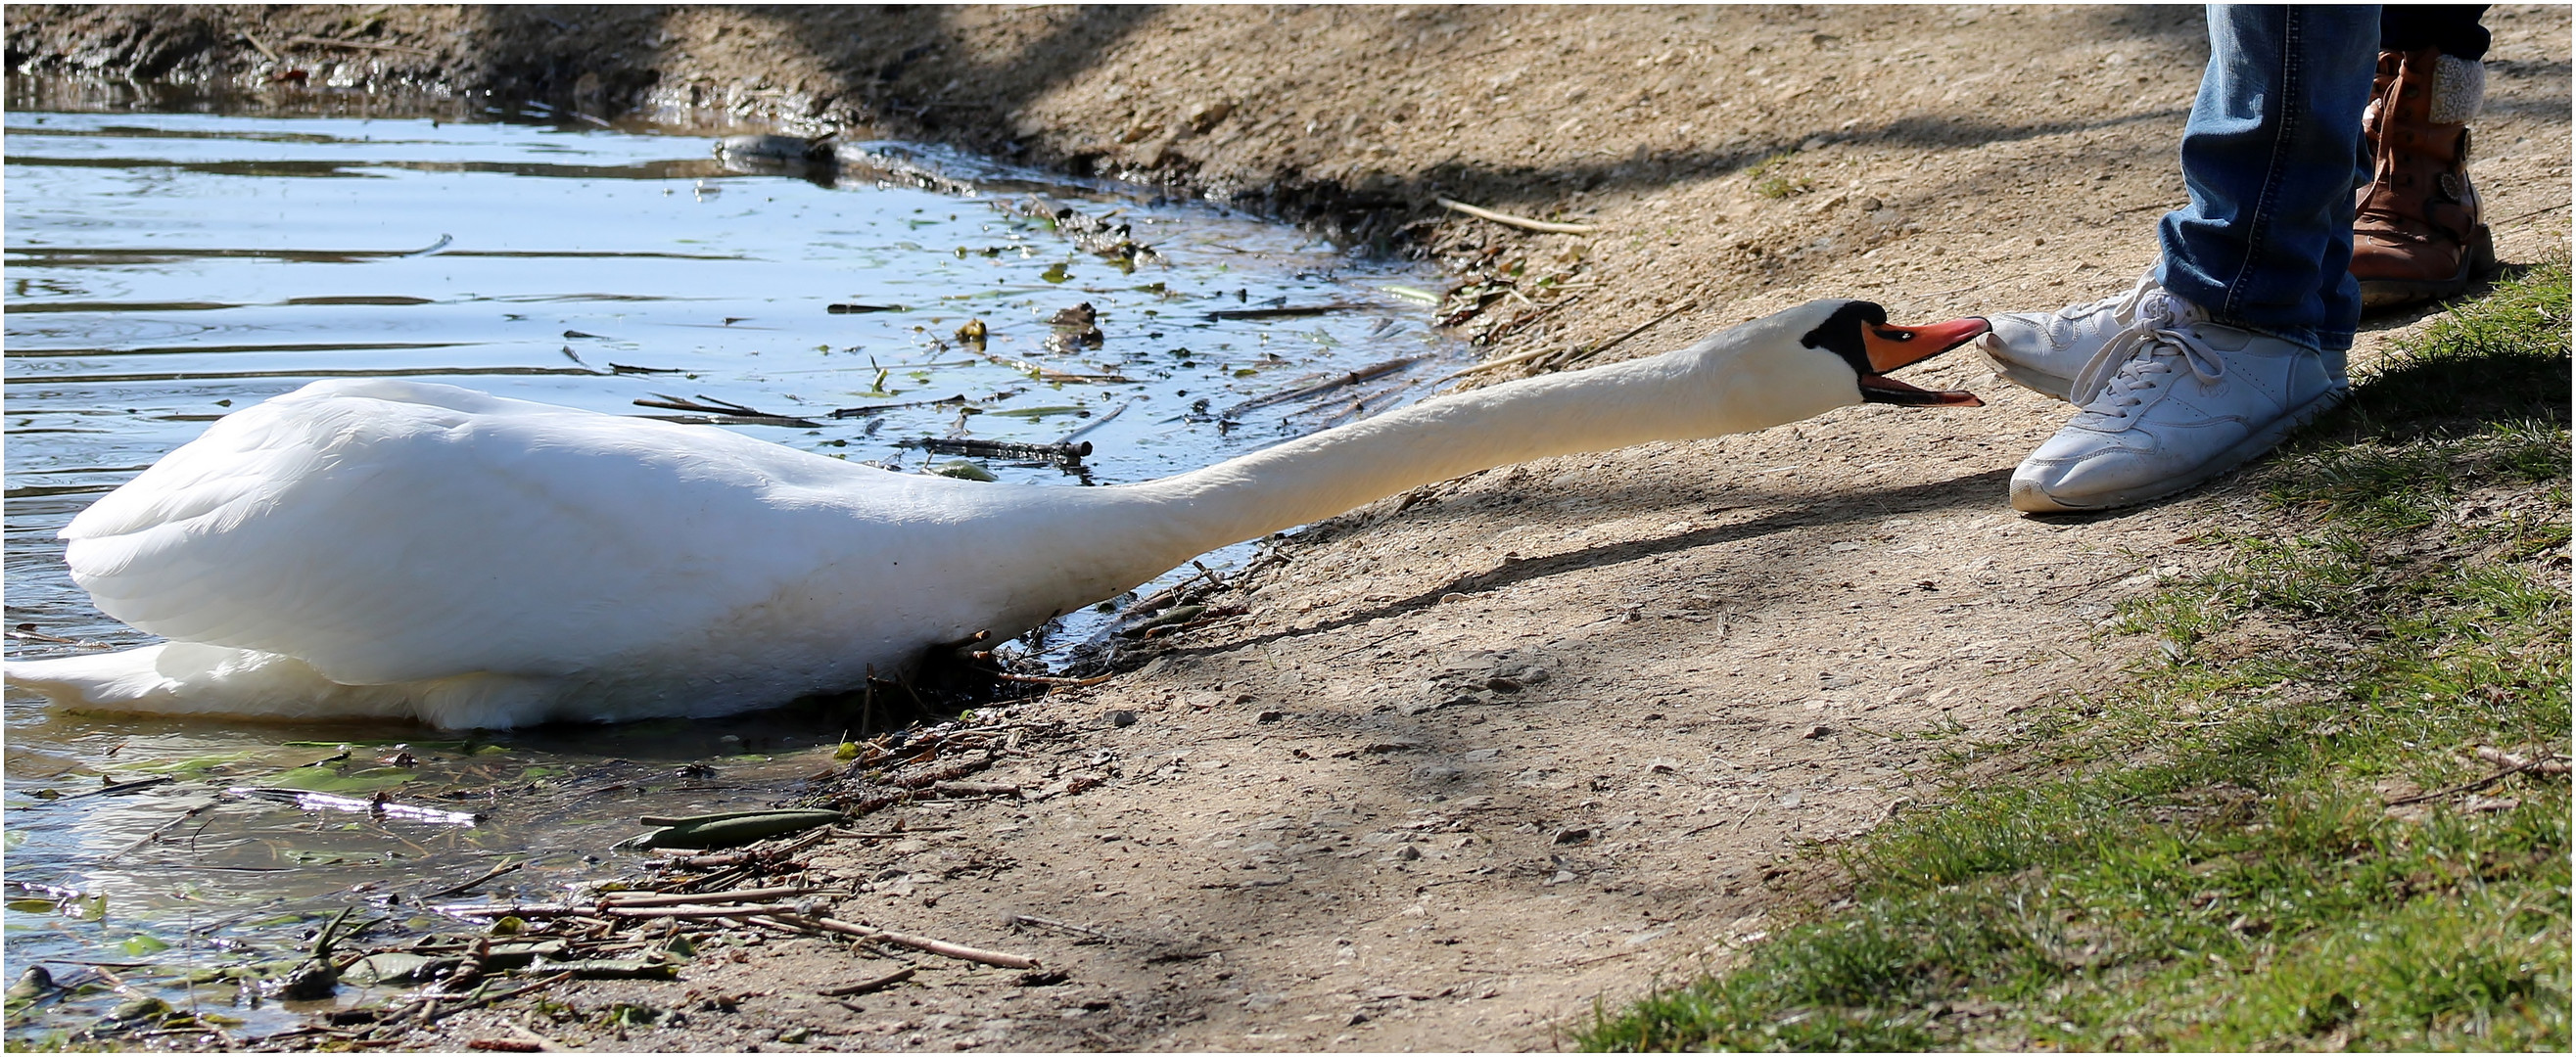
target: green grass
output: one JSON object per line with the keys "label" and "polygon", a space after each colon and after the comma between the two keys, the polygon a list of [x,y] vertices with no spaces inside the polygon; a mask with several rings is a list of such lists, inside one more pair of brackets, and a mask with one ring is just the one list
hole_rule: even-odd
{"label": "green grass", "polygon": [[2559,1049],[2570,1047],[2569,788],[2567,776],[2527,774],[2409,807],[2387,801],[2492,775],[2473,749],[2566,753],[2569,735],[2569,273],[2564,263],[2531,269],[2448,315],[2249,477],[2277,512],[2264,534],[2201,541],[2231,548],[2226,566],[2125,607],[2116,632],[2159,641],[2125,684],[2068,704],[2010,752],[2014,766],[1960,771],[1941,808],[1896,822],[1840,853],[1849,888],[1830,910],[1809,910],[1723,973],[1602,1016],[1578,1040],[1587,1049]]}
{"label": "green grass", "polygon": [[1793,177],[1779,169],[1794,156],[1795,151],[1783,151],[1769,156],[1747,170],[1747,179],[1755,193],[1766,199],[1783,199],[1812,189],[1812,182],[1804,176]]}

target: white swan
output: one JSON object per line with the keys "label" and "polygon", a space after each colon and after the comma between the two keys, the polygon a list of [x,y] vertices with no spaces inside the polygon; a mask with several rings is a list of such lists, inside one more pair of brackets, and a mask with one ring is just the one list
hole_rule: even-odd
{"label": "white swan", "polygon": [[1209,549],[1322,518],[1413,486],[1530,458],[1761,429],[1863,401],[1973,406],[1971,394],[1920,390],[1881,376],[1982,334],[1981,318],[1899,330],[1870,302],[1822,300],[1730,329],[1665,355],[1453,394],[1161,481],[1097,488],[1004,485],[882,471],[711,429],[542,405],[442,385],[382,380],[322,381],[227,417],[83,512],[62,531],[72,576],[107,614],[171,641],[122,652],[8,663],[5,678],[65,704],[104,710],[294,718],[411,717],[446,729],[731,714],[906,671],[927,647],[987,631],[1004,640],[1060,613],[1115,595]]}

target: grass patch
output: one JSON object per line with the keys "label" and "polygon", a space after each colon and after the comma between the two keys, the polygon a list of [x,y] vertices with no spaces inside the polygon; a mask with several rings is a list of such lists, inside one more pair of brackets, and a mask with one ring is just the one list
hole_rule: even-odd
{"label": "grass patch", "polygon": [[2443,318],[2251,476],[2294,531],[2228,539],[2234,558],[2218,573],[2177,583],[2124,609],[2118,631],[2160,640],[2127,685],[2069,705],[2015,752],[2033,765],[2004,778],[1959,779],[1942,809],[1897,821],[1843,854],[1851,899],[1778,932],[1729,971],[1602,1016],[1578,1040],[1586,1049],[2568,1049],[2570,1041],[2569,781],[2565,773],[2524,773],[2413,804],[2390,803],[2494,775],[2496,751],[2525,760],[2568,751],[2569,269],[2562,263],[2530,269]]}
{"label": "grass patch", "polygon": [[1783,199],[1812,189],[1812,181],[1802,176],[1794,177],[1780,170],[1792,157],[1795,152],[1785,151],[1770,155],[1747,170],[1747,178],[1753,191],[1761,197],[1768,199]]}

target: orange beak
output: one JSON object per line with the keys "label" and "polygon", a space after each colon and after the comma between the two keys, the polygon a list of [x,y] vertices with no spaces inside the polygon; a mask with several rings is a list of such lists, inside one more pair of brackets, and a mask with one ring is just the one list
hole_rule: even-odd
{"label": "orange beak", "polygon": [[1861,377],[1860,384],[1864,401],[1915,406],[1981,406],[1983,401],[1965,391],[1929,391],[1884,377],[1885,372],[1916,363],[1962,345],[1991,329],[1985,318],[1969,317],[1921,327],[1864,326],[1863,341],[1872,372]]}

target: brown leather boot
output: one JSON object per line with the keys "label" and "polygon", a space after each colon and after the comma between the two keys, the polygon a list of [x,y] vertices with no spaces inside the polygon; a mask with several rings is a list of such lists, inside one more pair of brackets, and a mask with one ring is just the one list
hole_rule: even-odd
{"label": "brown leather boot", "polygon": [[2433,47],[2413,52],[2381,52],[2373,100],[2365,114],[2365,138],[2373,158],[2372,181],[2357,193],[2352,273],[2358,279],[2364,309],[2393,308],[2460,294],[2474,278],[2494,268],[2494,245],[2464,165],[2471,141],[2466,124],[2483,102],[2483,68],[2477,61],[2445,56]]}

